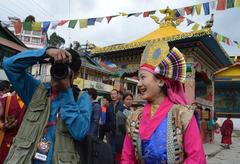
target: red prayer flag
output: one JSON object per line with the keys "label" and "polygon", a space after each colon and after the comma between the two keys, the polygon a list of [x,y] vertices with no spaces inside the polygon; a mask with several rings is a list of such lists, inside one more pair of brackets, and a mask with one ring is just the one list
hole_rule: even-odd
{"label": "red prayer flag", "polygon": [[144,12],[143,15],[143,17],[149,17],[149,12]]}
{"label": "red prayer flag", "polygon": [[184,10],[186,11],[187,15],[188,15],[192,13],[192,9],[189,5],[189,7],[185,7]]}
{"label": "red prayer flag", "polygon": [[58,22],[58,26],[61,26],[68,22],[68,20],[62,20]]}
{"label": "red prayer flag", "polygon": [[230,39],[228,38],[226,38],[226,44],[229,45],[230,45]]}
{"label": "red prayer flag", "polygon": [[21,33],[22,27],[22,23],[19,21],[13,23],[14,25],[15,33],[17,34]]}
{"label": "red prayer flag", "polygon": [[112,17],[113,16],[107,16],[106,18],[108,23],[111,21]]}
{"label": "red prayer flag", "polygon": [[218,0],[218,2],[216,10],[225,10],[226,8],[226,0]]}

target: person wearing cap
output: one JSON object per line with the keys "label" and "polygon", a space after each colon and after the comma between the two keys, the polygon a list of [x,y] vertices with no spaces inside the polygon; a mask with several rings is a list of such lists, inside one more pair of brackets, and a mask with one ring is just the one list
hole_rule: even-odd
{"label": "person wearing cap", "polygon": [[[80,163],[80,158],[75,144],[75,140],[82,140],[87,134],[90,127],[90,121],[92,110],[91,100],[87,93],[82,93],[80,98],[76,98],[78,94],[74,94],[78,91],[74,90],[73,81],[79,74],[81,65],[80,55],[75,51],[71,49],[44,48],[37,50],[30,50],[24,51],[3,61],[3,67],[8,78],[16,91],[24,102],[27,108],[25,115],[19,130],[12,144],[7,157],[4,163],[9,164],[17,163],[20,164],[46,164],[69,163]],[[51,83],[43,83],[35,78],[25,70],[45,58],[51,58],[54,62],[51,68]],[[68,68],[64,70],[64,77],[60,75],[62,74],[62,68]],[[52,71],[57,68],[61,70]],[[59,67],[60,62],[63,67]]]}
{"label": "person wearing cap", "polygon": [[186,63],[183,54],[175,47],[169,51],[168,43],[163,41],[158,41],[147,45],[143,53],[140,65],[138,88],[141,94],[142,99],[147,101],[143,109],[136,110],[127,120],[127,133],[125,137],[122,153],[121,164],[146,164],[167,163],[171,164],[176,163],[193,164],[205,164],[206,162],[205,155],[197,123],[193,113],[194,111],[191,106],[188,106],[182,83],[185,81],[186,75]]}

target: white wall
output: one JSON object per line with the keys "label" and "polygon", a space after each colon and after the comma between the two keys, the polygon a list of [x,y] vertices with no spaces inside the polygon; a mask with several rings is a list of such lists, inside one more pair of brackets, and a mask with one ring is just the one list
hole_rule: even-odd
{"label": "white wall", "polygon": [[7,80],[7,77],[4,71],[5,70],[0,69],[0,80]]}

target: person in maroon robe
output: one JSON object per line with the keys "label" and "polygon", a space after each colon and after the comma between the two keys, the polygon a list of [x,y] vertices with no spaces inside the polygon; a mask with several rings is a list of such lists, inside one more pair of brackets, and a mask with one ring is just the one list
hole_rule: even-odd
{"label": "person in maroon robe", "polygon": [[[0,127],[4,132],[4,136],[2,140],[2,142],[0,146],[0,164],[2,164],[7,156],[13,140],[17,133],[23,118],[23,117],[26,110],[25,104],[23,107],[21,104],[18,96],[14,94],[12,94],[12,95],[0,98],[1,107],[0,108],[0,121],[1,127]],[[5,115],[6,110],[6,105],[8,97],[11,97],[9,105],[9,109],[7,114]],[[4,118],[7,116],[7,119]]]}
{"label": "person in maroon robe", "polygon": [[233,127],[233,123],[231,119],[231,115],[228,115],[227,119],[223,122],[223,124],[221,128],[222,139],[221,143],[222,143],[224,148],[230,149],[230,145],[232,144],[232,137]]}

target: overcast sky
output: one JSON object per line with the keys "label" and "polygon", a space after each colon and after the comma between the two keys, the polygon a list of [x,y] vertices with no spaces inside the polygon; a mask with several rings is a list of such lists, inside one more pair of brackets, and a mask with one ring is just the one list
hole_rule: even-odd
{"label": "overcast sky", "polygon": [[[8,20],[7,16],[15,16],[19,17],[23,20],[26,16],[31,15],[35,16],[36,21],[47,21],[67,19],[79,19],[114,15],[120,12],[132,13],[145,11],[162,9],[168,6],[172,9],[194,5],[200,3],[212,1],[213,0],[0,0],[0,20]],[[93,26],[81,30],[77,25],[74,29],[67,28],[67,24],[62,27],[58,27],[55,31],[66,40],[66,45],[73,41],[77,40],[84,44],[87,40],[99,46],[104,46],[121,43],[126,43],[139,38],[153,31],[159,27],[151,18],[144,18],[142,16],[129,18],[123,17],[117,17],[112,19],[108,25],[106,19],[101,23],[97,23]],[[228,9],[224,11],[214,11],[215,15],[215,21],[212,30],[223,35],[240,42],[240,23],[239,19],[240,13],[240,8],[234,8],[232,9]],[[235,46],[228,46],[223,43],[222,45],[230,55],[240,55],[240,49]],[[203,25],[210,17],[208,14],[207,16],[203,15],[197,16],[189,16],[187,17]],[[191,31],[190,27],[186,28],[186,23],[184,23],[177,28],[182,31]],[[156,15],[162,18],[163,16],[158,11]],[[53,31],[49,30],[50,35]]]}

